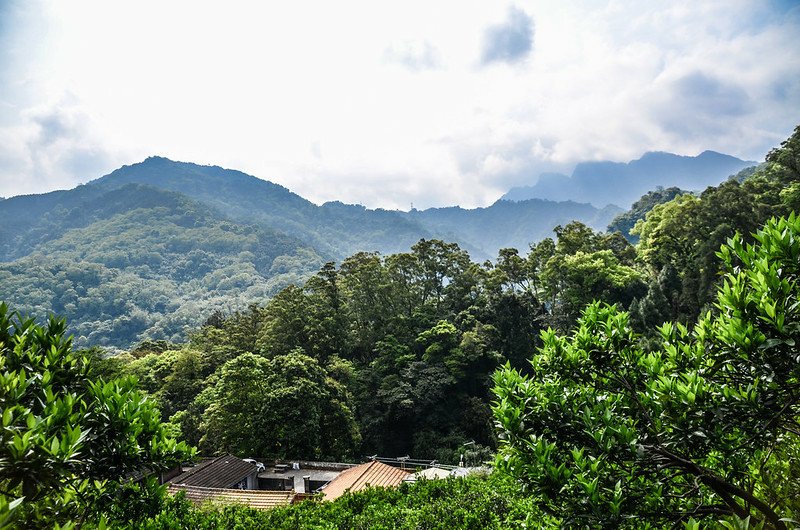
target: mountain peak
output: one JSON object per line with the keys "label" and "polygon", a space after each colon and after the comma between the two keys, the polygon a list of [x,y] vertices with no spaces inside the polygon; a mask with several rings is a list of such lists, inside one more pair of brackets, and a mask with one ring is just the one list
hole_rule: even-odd
{"label": "mountain peak", "polygon": [[153,155],[140,162],[123,166],[102,177],[88,183],[103,187],[114,187],[130,183],[160,186],[170,190],[192,195],[191,188],[199,187],[206,192],[212,193],[220,188],[236,185],[245,187],[249,193],[274,193],[297,196],[283,186],[236,170],[223,168],[215,165],[202,165],[190,162],[175,161],[165,157]]}
{"label": "mountain peak", "polygon": [[679,158],[688,158],[684,156],[679,155],[665,151],[647,151],[638,159],[629,161],[628,164],[638,161],[647,160],[672,159]]}
{"label": "mountain peak", "polygon": [[[701,159],[716,159],[739,160],[738,158],[722,153],[717,152],[712,150],[705,150],[699,154],[696,158]],[[748,164],[756,165],[756,162],[748,162]]]}
{"label": "mountain peak", "polygon": [[171,159],[157,155],[151,155],[146,158],[142,163],[163,162],[175,162],[171,160]]}

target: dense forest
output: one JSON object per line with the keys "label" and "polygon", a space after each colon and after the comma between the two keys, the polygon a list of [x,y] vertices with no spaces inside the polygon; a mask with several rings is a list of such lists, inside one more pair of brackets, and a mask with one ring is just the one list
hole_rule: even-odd
{"label": "dense forest", "polygon": [[[800,221],[793,212],[800,210],[800,127],[753,172],[696,194],[657,189],[611,226],[632,227],[628,233],[597,231],[577,221],[555,226],[554,234],[523,250],[503,248],[495,259],[477,263],[456,243],[427,238],[398,253],[357,252],[338,263],[326,262],[305,282],[289,285],[264,302],[231,313],[214,312],[181,343],[147,341],[112,357],[98,347],[73,351],[61,320],[41,326],[1,308],[3,431],[0,465],[0,526],[12,520],[89,523],[87,512],[136,528],[242,527],[387,528],[500,528],[540,526],[630,528],[696,527],[722,520],[724,528],[789,528],[800,515],[800,361],[796,344],[800,337]],[[229,452],[252,457],[354,460],[373,454],[456,462],[461,453],[474,464],[494,459],[496,472],[487,477],[351,495],[331,504],[308,503],[264,514],[238,508],[203,513],[151,486],[126,486],[125,495],[108,493],[139,465],[162,467],[191,456],[193,445],[202,455]],[[257,246],[258,232],[241,235]]]}

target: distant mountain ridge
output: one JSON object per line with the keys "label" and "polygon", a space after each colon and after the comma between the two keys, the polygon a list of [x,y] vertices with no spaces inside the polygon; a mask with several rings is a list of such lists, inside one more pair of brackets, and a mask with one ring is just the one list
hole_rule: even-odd
{"label": "distant mountain ridge", "polygon": [[[180,193],[213,207],[233,220],[263,225],[286,233],[313,247],[319,252],[334,259],[341,259],[359,251],[378,251],[385,254],[405,251],[421,238],[440,238],[458,243],[477,259],[491,258],[510,241],[519,242],[521,248],[550,235],[554,226],[576,219],[601,231],[621,209],[601,209],[571,201],[557,202],[541,200],[514,207],[500,203],[485,208],[465,209],[459,207],[439,208],[407,212],[376,209],[334,201],[318,206],[284,187],[235,170],[174,161],[161,157],[151,157],[140,163],[123,167],[86,185],[110,189],[130,183],[142,184]],[[458,222],[453,225],[444,219],[452,218],[454,212],[460,212]],[[508,239],[507,233],[519,234],[516,238]],[[517,215],[499,214],[514,210]]]}
{"label": "distant mountain ridge", "polygon": [[421,238],[442,238],[458,243],[477,259],[487,259],[495,256],[498,249],[507,246],[525,247],[530,243],[551,235],[553,226],[578,220],[601,231],[621,209],[601,209],[572,201],[557,202],[545,200],[526,201],[516,206],[500,201],[486,208],[468,209],[453,207],[406,212],[375,209],[333,201],[319,206],[281,186],[235,170],[174,161],[161,157],[150,157],[143,162],[122,167],[104,176],[72,189],[41,194],[12,197],[0,202],[0,213],[17,220],[17,224],[0,227],[0,262],[13,260],[27,255],[38,245],[59,237],[68,229],[84,227],[98,219],[125,208],[126,196],[117,194],[111,201],[109,193],[133,184],[181,194],[238,223],[254,224],[284,233],[311,247],[328,259],[341,259],[362,250],[390,253],[405,251]]}
{"label": "distant mountain ridge", "polygon": [[701,190],[720,183],[726,178],[749,166],[755,166],[756,162],[742,160],[732,156],[712,151],[705,151],[696,156],[683,156],[665,152],[648,152],[638,159],[626,163],[605,161],[579,163],[570,176],[558,173],[544,173],[534,185],[511,188],[501,200],[518,201],[536,198],[558,201],[570,200],[589,203],[600,208],[611,203],[627,210],[638,199],[647,192],[658,187],[677,187],[688,190]]}

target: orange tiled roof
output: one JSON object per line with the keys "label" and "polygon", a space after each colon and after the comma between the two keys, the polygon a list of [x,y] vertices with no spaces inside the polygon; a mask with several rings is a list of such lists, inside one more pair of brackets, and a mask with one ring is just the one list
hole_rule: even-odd
{"label": "orange tiled roof", "polygon": [[241,504],[260,509],[268,509],[280,506],[287,506],[292,503],[295,496],[293,491],[242,490],[238,489],[208,488],[193,486],[185,486],[170,484],[168,488],[169,493],[175,494],[181,491],[185,491],[187,499],[198,504],[207,501],[222,504]]}
{"label": "orange tiled roof", "polygon": [[378,487],[394,487],[402,483],[405,478],[410,474],[409,472],[377,461],[372,461],[344,471],[321,490],[327,500],[333,500],[348,491],[353,492],[363,490],[369,486]]}

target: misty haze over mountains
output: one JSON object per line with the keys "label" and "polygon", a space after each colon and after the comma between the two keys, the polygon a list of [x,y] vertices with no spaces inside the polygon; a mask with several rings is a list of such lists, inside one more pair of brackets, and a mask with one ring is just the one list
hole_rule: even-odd
{"label": "misty haze over mountains", "polygon": [[701,191],[708,186],[715,185],[744,168],[756,165],[754,161],[744,161],[732,156],[710,151],[705,151],[694,157],[662,152],[648,152],[638,159],[625,163],[604,161],[579,163],[570,176],[559,173],[543,173],[534,185],[511,188],[501,199],[513,201],[522,201],[535,198],[557,201],[572,200],[578,202],[587,202],[599,207],[611,204],[627,209],[635,201],[648,191],[659,187],[676,187],[691,191]]}

